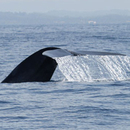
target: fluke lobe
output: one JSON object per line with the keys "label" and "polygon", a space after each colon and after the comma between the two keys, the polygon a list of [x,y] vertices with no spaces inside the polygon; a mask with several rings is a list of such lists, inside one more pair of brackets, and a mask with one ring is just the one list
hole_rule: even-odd
{"label": "fluke lobe", "polygon": [[61,57],[69,55],[73,56],[82,55],[121,55],[125,56],[123,54],[117,53],[102,52],[86,51],[76,51],[78,52],[68,51],[69,50],[53,47],[47,47],[49,48],[45,48],[38,51],[28,57],[17,66],[2,82],[3,83],[13,83],[30,82],[45,82],[50,81],[53,74],[58,64],[54,58],[55,57]]}

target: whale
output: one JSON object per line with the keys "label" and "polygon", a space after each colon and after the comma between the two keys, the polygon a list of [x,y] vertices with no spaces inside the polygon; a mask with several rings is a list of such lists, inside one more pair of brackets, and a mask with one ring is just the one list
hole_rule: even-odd
{"label": "whale", "polygon": [[125,56],[124,54],[116,53],[106,52],[88,51],[72,51],[65,49],[54,47],[48,47],[39,50],[28,57],[15,67],[13,71],[0,83],[14,83],[31,82],[46,82],[50,81],[56,69],[58,64],[55,59],[55,57],[73,56],[93,55],[102,55],[100,56],[109,55],[118,55]]}

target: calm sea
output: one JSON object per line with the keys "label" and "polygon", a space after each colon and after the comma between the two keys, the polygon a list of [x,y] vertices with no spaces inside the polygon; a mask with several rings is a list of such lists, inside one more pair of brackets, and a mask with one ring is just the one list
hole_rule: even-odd
{"label": "calm sea", "polygon": [[8,84],[0,84],[0,129],[5,130],[76,130],[130,130],[130,24],[87,25],[83,24],[84,25],[43,25],[21,26],[0,26],[0,82],[24,59],[36,51],[43,48],[53,46],[69,50],[98,51],[116,52],[124,54],[128,56],[94,56],[72,57],[65,57],[58,59],[56,59],[59,64],[58,69],[54,75],[52,81],[44,83],[39,82],[30,83]]}

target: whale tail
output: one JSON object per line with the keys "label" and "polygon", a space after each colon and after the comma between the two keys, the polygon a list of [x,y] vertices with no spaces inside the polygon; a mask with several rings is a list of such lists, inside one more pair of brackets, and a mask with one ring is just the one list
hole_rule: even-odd
{"label": "whale tail", "polygon": [[55,59],[52,58],[56,57],[61,57],[69,55],[75,56],[80,55],[121,55],[125,56],[123,54],[117,53],[99,52],[88,51],[84,51],[74,52],[63,49],[58,48],[54,47],[47,47],[49,48],[45,48],[38,51],[33,54],[20,63],[2,82],[3,83],[13,83],[30,82],[43,82],[50,81],[51,78],[57,66],[57,63]]}
{"label": "whale tail", "polygon": [[[43,52],[47,50],[47,49],[42,49],[42,50],[39,51],[33,54],[20,63],[2,82],[3,83],[12,83],[29,82],[45,82],[50,80],[57,66],[57,64],[55,60],[50,57],[43,55],[42,54]],[[56,49],[54,48],[48,48],[48,51],[49,50]]]}

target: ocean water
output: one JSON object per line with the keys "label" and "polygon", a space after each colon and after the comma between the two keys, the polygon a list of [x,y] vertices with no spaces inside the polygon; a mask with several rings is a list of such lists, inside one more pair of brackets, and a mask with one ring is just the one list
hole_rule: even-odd
{"label": "ocean water", "polygon": [[71,56],[55,58],[59,65],[50,82],[19,83],[13,84],[0,83],[0,129],[3,130],[60,130],[62,129],[67,130],[130,130],[130,24],[120,24],[88,25],[82,24],[84,25],[39,25],[25,26],[21,25],[7,26],[0,26],[0,82],[24,59],[36,51],[43,48],[53,46],[74,51],[105,51],[125,54],[127,56],[85,56],[71,57]]}

